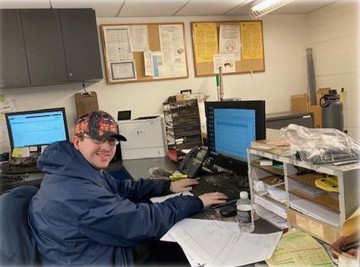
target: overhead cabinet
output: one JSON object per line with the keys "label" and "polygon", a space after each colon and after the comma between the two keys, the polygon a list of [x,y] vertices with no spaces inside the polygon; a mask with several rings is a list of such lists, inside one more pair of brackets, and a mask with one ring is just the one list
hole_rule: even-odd
{"label": "overhead cabinet", "polygon": [[[19,46],[22,38],[22,49],[26,54],[25,61],[18,62],[17,66],[11,66],[10,72],[12,73],[10,78],[8,73],[2,73],[0,83],[2,87],[10,87],[27,85],[31,86],[72,82],[77,82],[102,79],[102,70],[95,15],[95,11],[88,9],[70,9],[66,10],[44,9],[32,9],[28,10],[3,10],[0,16],[10,17],[6,20],[11,21],[15,24],[16,18],[20,18],[22,27],[16,27],[9,28],[10,24],[1,24],[1,31],[5,31],[5,37],[8,36],[5,40],[1,40],[1,57],[8,57],[8,61],[17,58],[17,54],[13,52],[11,47],[8,47],[12,41],[13,35],[18,36],[18,40]],[[24,68],[26,66],[28,74],[29,80],[28,84],[23,82],[19,83],[11,79],[24,74],[18,72],[18,67]],[[2,64],[1,69],[10,67]]]}
{"label": "overhead cabinet", "polygon": [[20,12],[15,10],[0,10],[0,87],[9,86],[30,86],[30,78],[28,70],[26,54],[22,30]]}
{"label": "overhead cabinet", "polygon": [[99,43],[95,13],[93,10],[60,10],[59,12],[62,29],[62,33],[67,69],[67,78],[69,81],[92,80],[99,80],[103,78]]}
{"label": "overhead cabinet", "polygon": [[66,82],[67,81],[65,56],[61,33],[61,26],[58,11],[50,10],[27,10],[25,11],[21,11],[21,15],[26,51],[31,82],[32,85],[40,85],[45,84]]}

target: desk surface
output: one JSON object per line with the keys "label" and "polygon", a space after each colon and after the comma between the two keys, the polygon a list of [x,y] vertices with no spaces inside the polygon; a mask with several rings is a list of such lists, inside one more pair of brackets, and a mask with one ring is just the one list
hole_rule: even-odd
{"label": "desk surface", "polygon": [[[43,178],[43,173],[30,173],[26,174],[26,177],[21,180],[0,180],[0,194],[12,188],[14,188],[18,186],[26,185],[30,185],[39,187]],[[123,169],[123,165],[121,160],[118,160],[118,161],[110,163],[109,167],[108,168],[109,171],[114,171]]]}
{"label": "desk surface", "polygon": [[[177,165],[173,162],[167,157],[160,157],[158,158],[135,159],[129,160],[120,160],[111,163],[107,169],[108,171],[112,171],[121,170],[124,168],[129,172],[134,179],[145,178],[150,177],[149,168],[154,167],[159,167],[164,169],[173,171],[177,169]],[[18,181],[1,181],[0,186],[0,194],[7,190],[18,186],[25,185],[30,185],[39,186],[41,183],[43,177],[43,173],[29,173],[26,178]]]}
{"label": "desk surface", "polygon": [[[150,177],[149,168],[153,167],[157,167],[165,169],[171,171],[177,170],[178,166],[175,162],[171,161],[168,157],[162,157],[158,158],[136,159],[130,160],[126,160],[114,162],[109,166],[108,170],[111,171],[121,170],[121,169],[125,168],[134,179],[145,178]],[[1,184],[0,187],[1,193],[11,188],[22,185],[32,185],[39,186],[41,182],[43,175],[42,173],[31,173],[27,177],[20,181],[13,182],[6,184]],[[170,248],[167,242],[161,242],[161,250],[159,253],[157,264],[159,263],[163,264],[167,260],[173,256],[175,260],[181,260],[174,263],[180,263],[186,265],[187,260],[184,255],[180,258],[178,253],[182,252],[181,248],[176,244],[177,250],[171,247],[171,253],[169,252],[167,256],[169,258],[164,258],[163,252]],[[263,219],[255,220],[255,229],[254,233],[269,233],[279,231],[279,229]],[[227,218],[227,220],[235,220],[234,216],[233,218]],[[219,212],[219,209],[214,209],[218,212]],[[170,246],[174,246],[172,243]]]}
{"label": "desk surface", "polygon": [[1,180],[0,187],[0,194],[10,189],[15,187],[24,185],[39,186],[41,183],[43,176],[43,174],[41,173],[30,173],[26,175],[26,177],[21,180],[14,180],[16,181],[10,180]]}
{"label": "desk surface", "polygon": [[172,171],[176,171],[178,168],[177,164],[169,159],[168,157],[161,157],[157,158],[149,158],[141,159],[123,160],[122,162],[123,166],[130,174],[135,180],[141,178],[146,178],[150,177],[149,168],[153,167],[157,167],[162,168],[166,170]]}

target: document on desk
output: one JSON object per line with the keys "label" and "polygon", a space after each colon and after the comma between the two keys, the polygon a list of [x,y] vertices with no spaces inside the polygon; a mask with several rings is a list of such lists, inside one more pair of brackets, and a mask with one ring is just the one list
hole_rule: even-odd
{"label": "document on desk", "polygon": [[167,238],[170,236],[181,246],[191,265],[192,266],[238,266],[263,261],[271,257],[283,232],[264,234],[240,233],[236,222],[217,221],[213,220],[189,219],[184,219],[173,226],[167,234]]}
{"label": "document on desk", "polygon": [[329,267],[333,267],[334,265],[330,257],[324,248],[319,242],[309,235],[304,232],[295,229],[291,229],[290,231],[283,235],[272,257],[265,262],[271,267],[291,267],[306,266]]}

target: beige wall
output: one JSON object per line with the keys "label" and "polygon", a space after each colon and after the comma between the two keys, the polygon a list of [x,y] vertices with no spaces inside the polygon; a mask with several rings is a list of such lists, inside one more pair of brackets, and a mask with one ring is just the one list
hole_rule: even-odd
{"label": "beige wall", "polygon": [[[239,97],[245,100],[252,99],[266,99],[266,108],[268,113],[290,110],[290,95],[307,92],[306,48],[313,47],[315,51],[315,68],[319,68],[318,64],[335,56],[331,53],[325,57],[317,57],[318,51],[312,45],[316,40],[316,35],[313,31],[316,24],[315,15],[268,15],[263,18],[265,57],[265,65],[266,71],[261,73],[224,76],[225,98]],[[168,96],[173,95],[184,89],[191,89],[195,92],[207,94],[210,100],[216,100],[216,86],[215,77],[194,78],[190,24],[191,21],[204,21],[245,19],[247,18],[221,17],[181,17],[179,18],[127,18],[117,19],[113,18],[103,19],[98,19],[98,24],[117,23],[162,22],[185,22],[185,33],[189,72],[189,78],[172,80],[123,84],[107,85],[105,80],[89,85],[88,89],[97,92],[100,107],[116,117],[118,110],[130,109],[133,111],[133,117],[161,114],[161,104]],[[81,89],[81,84],[68,84],[28,88],[2,89],[0,93],[15,100],[17,110],[39,109],[60,106],[65,106],[67,114],[70,134],[72,137],[73,125],[75,115],[74,94]],[[340,84],[347,89],[356,88],[355,83],[347,84],[338,81],[336,77],[329,79],[317,76],[319,87],[322,83],[327,86],[336,87]],[[0,137],[0,150],[5,151],[9,149],[9,144],[7,138],[7,133],[3,131],[4,140]],[[345,8],[341,8],[342,16],[356,18],[356,12],[350,12]],[[345,122],[348,129],[358,128],[355,123],[346,118]],[[331,20],[332,12],[328,14],[324,13],[324,20]],[[344,50],[348,51],[354,45],[344,43]],[[328,30],[331,31],[331,23]],[[324,23],[325,29],[328,24]]]}
{"label": "beige wall", "polygon": [[321,9],[310,14],[308,20],[308,47],[311,47],[313,51],[315,72],[317,87],[330,87],[338,90],[338,93],[344,87],[346,94],[344,105],[344,128],[348,130],[350,136],[360,141],[360,107],[359,103],[360,99],[360,70],[359,66],[360,54],[360,19],[359,15],[360,5],[359,1],[345,1]]}

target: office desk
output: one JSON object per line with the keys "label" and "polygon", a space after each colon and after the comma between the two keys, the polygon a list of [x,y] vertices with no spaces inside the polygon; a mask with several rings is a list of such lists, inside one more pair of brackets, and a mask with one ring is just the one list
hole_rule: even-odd
{"label": "office desk", "polygon": [[176,171],[178,169],[178,165],[167,157],[161,157],[157,158],[136,159],[128,160],[123,160],[122,163],[124,168],[129,172],[132,177],[136,180],[140,178],[148,178],[150,177],[149,168],[153,167],[157,167],[162,168],[166,170],[172,171]]}
{"label": "office desk", "polygon": [[[111,162],[106,171],[114,172],[126,169],[129,173],[135,180],[141,178],[150,178],[149,168],[154,167],[159,167],[164,169],[173,171],[177,170],[177,164],[169,159],[168,157],[161,157],[159,158],[148,158],[144,159],[120,160]],[[25,179],[13,181],[12,180],[6,181],[0,181],[0,194],[12,188],[23,185],[27,185],[40,186],[43,177],[43,173],[29,173]]]}
{"label": "office desk", "polygon": [[0,194],[10,189],[14,188],[18,186],[28,185],[35,186],[40,186],[43,176],[43,174],[41,173],[29,173],[26,177],[21,180],[1,180],[0,187]]}
{"label": "office desk", "polygon": [[[153,167],[157,167],[172,171],[176,171],[179,165],[172,161],[167,157],[162,157],[158,158],[137,159],[129,160],[122,160],[123,167],[127,169],[127,170],[134,179],[146,178],[150,177],[149,168]],[[255,228],[254,233],[269,233],[279,231],[281,230],[265,220],[261,219],[255,220]],[[216,208],[215,211],[219,213],[220,208]],[[233,218],[229,218],[226,220],[235,220],[234,216]],[[198,217],[195,214],[194,218]],[[202,216],[198,216],[199,219]],[[234,204],[229,204],[232,205]]]}
{"label": "office desk", "polygon": [[[0,180],[0,194],[8,190],[16,187],[19,186],[27,185],[39,187],[43,178],[43,173],[28,173],[24,179],[20,180]],[[123,170],[123,165],[121,160],[117,160],[119,161],[112,162],[107,169],[108,171],[112,171]]]}
{"label": "office desk", "polygon": [[[178,165],[167,157],[163,157],[161,158],[152,158],[142,159],[126,160],[114,162],[108,167],[108,171],[113,171],[122,170],[125,168],[134,179],[147,178],[151,175],[148,170],[152,167],[157,167],[174,171],[178,169]],[[189,266],[187,259],[183,252],[181,247],[176,243],[153,241],[145,249],[151,249],[151,257],[148,263],[154,266],[162,265],[163,266]],[[23,185],[31,185],[40,186],[43,177],[43,173],[31,173],[28,177],[23,180],[1,185],[1,190],[2,192],[13,187]],[[266,233],[278,231],[278,229],[263,220],[257,220],[255,223],[255,233]]]}

